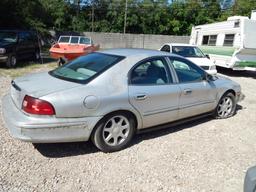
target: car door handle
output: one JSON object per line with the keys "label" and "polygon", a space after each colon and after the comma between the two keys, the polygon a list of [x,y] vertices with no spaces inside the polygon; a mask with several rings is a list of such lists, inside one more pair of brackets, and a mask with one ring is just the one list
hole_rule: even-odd
{"label": "car door handle", "polygon": [[191,94],[192,92],[192,90],[190,89],[184,89],[183,91],[185,95]]}
{"label": "car door handle", "polygon": [[138,94],[140,95],[136,95],[135,99],[136,97],[136,100],[144,100],[148,97],[147,96],[146,94]]}

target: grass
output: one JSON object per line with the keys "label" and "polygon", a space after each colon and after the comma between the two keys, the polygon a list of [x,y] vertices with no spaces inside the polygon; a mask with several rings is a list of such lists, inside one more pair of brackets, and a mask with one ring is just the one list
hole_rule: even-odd
{"label": "grass", "polygon": [[25,74],[42,71],[48,71],[57,67],[57,63],[54,61],[55,62],[51,62],[44,64],[30,62],[17,64],[19,65],[15,68],[10,68],[12,69],[1,67],[0,70],[0,76],[2,76],[14,78],[25,75]]}
{"label": "grass", "polygon": [[248,61],[244,62],[238,62],[240,63],[236,66],[239,67],[256,67],[256,62],[251,61]]}

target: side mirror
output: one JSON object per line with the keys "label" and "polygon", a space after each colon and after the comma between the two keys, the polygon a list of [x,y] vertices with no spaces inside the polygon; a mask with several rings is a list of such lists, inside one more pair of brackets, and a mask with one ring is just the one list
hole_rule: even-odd
{"label": "side mirror", "polygon": [[207,73],[205,73],[204,80],[209,81],[214,81],[218,78]]}
{"label": "side mirror", "polygon": [[210,57],[207,53],[206,56],[205,54],[206,58],[210,59]]}

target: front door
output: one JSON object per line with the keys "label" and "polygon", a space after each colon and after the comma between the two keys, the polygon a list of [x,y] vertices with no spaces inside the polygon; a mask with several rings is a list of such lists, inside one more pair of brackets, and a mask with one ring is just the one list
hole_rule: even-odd
{"label": "front door", "polygon": [[178,107],[180,92],[180,87],[176,84],[173,83],[173,79],[168,68],[165,58],[161,57],[157,57],[146,60],[140,63],[132,70],[130,74],[129,87],[129,98],[130,102],[140,113],[142,117],[143,121],[143,128],[145,128],[165,123],[170,122],[178,118]]}
{"label": "front door", "polygon": [[205,80],[205,76],[206,72],[191,62],[182,58],[170,57],[171,66],[175,71],[177,75],[178,81],[179,86],[181,90],[181,94],[179,104],[179,118],[184,118],[212,111],[216,105],[217,91],[213,82]]}

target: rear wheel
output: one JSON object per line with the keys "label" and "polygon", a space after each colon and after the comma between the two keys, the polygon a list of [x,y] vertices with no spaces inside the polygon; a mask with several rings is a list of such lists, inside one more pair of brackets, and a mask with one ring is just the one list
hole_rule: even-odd
{"label": "rear wheel", "polygon": [[6,63],[6,65],[8,68],[12,68],[16,66],[17,64],[17,59],[15,55],[14,54],[10,54],[8,57],[8,59]]}
{"label": "rear wheel", "polygon": [[92,140],[96,147],[100,149],[101,151],[106,152],[112,152],[120,150],[124,148],[128,145],[132,138],[134,134],[135,130],[135,122],[134,118],[129,115],[125,113],[117,113],[106,116],[103,120],[101,120],[95,128],[95,129],[92,135]]}
{"label": "rear wheel", "polygon": [[235,96],[230,92],[225,94],[221,97],[221,98],[215,110],[215,117],[218,118],[222,119],[230,117],[234,115],[236,107]]}

